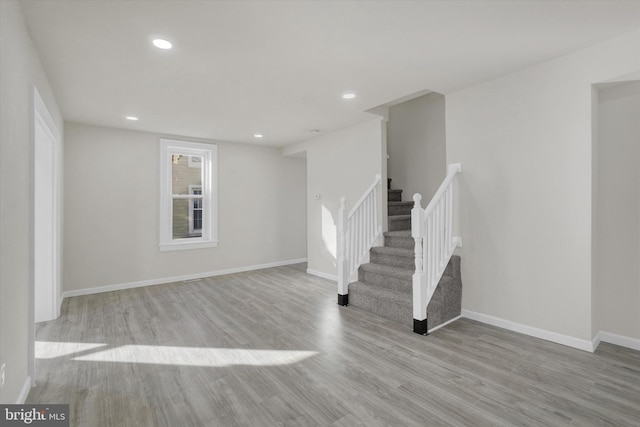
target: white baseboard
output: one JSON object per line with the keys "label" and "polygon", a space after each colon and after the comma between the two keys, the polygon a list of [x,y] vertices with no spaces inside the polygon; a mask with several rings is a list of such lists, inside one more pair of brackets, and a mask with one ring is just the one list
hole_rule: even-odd
{"label": "white baseboard", "polygon": [[431,329],[429,329],[427,333],[429,334],[437,330],[450,324],[464,316],[460,315],[443,323]]}
{"label": "white baseboard", "polygon": [[323,278],[333,281],[337,282],[338,278],[337,279],[337,275],[333,275],[325,273],[315,270],[311,269],[307,269],[306,272],[309,274]]}
{"label": "white baseboard", "polygon": [[16,400],[15,404],[24,404],[26,400],[32,385],[32,380],[30,376],[28,376],[25,380],[25,381],[19,395],[18,396]]}
{"label": "white baseboard", "polygon": [[558,333],[537,328],[500,318],[463,309],[461,316],[474,320],[516,332],[553,342],[586,351],[591,352],[595,351],[594,342],[586,339],[582,339]]}
{"label": "white baseboard", "polygon": [[264,264],[247,266],[221,270],[171,277],[118,284],[95,287],[63,292],[63,298],[115,291],[177,282],[236,273],[288,265],[306,262],[306,258],[297,259],[273,262]]}
{"label": "white baseboard", "polygon": [[602,333],[600,332],[598,332],[592,340],[592,346],[594,352],[602,341]]}
{"label": "white baseboard", "polygon": [[600,342],[604,342],[624,347],[635,350],[640,351],[640,339],[637,339],[620,335],[602,331],[596,335]]}

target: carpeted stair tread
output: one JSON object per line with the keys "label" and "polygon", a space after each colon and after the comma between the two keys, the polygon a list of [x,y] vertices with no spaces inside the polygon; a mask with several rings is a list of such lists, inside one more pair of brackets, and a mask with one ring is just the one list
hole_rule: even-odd
{"label": "carpeted stair tread", "polygon": [[411,230],[400,230],[398,231],[389,231],[384,233],[384,241],[385,246],[394,247],[413,249],[415,245],[415,242],[411,235]]}
{"label": "carpeted stair tread", "polygon": [[413,273],[411,270],[380,264],[369,263],[361,265],[358,271],[358,281],[377,286],[400,293],[412,294],[412,277]]}
{"label": "carpeted stair tread", "polygon": [[367,263],[362,265],[359,267],[365,271],[377,274],[384,276],[397,278],[400,279],[405,279],[411,281],[413,275],[413,271],[403,268],[399,268],[386,265],[370,263]]}
{"label": "carpeted stair tread", "polygon": [[350,291],[349,304],[356,307],[375,313],[378,315],[397,322],[403,323],[408,326],[411,326],[413,322],[412,315],[412,295],[398,292],[382,288],[378,286],[357,281],[349,285]]}
{"label": "carpeted stair tread", "polygon": [[415,254],[413,248],[409,248],[386,246],[379,247],[372,247],[370,253],[370,263],[388,265],[394,267],[404,268],[413,271],[415,270]]}
{"label": "carpeted stair tread", "polygon": [[388,190],[388,201],[398,201],[398,202],[402,200],[402,190]]}
{"label": "carpeted stair tread", "polygon": [[411,226],[411,214],[407,215],[392,215],[388,216],[388,227],[390,231],[410,230]]}
{"label": "carpeted stair tread", "polygon": [[404,220],[409,220],[411,219],[411,215],[410,214],[407,214],[403,215],[392,215],[388,216],[389,220],[399,221]]}
{"label": "carpeted stair tread", "polygon": [[411,230],[399,230],[397,231],[391,231],[383,232],[384,236],[397,237],[405,237],[412,238],[411,235]]}
{"label": "carpeted stair tread", "polygon": [[411,201],[389,201],[388,204],[388,216],[411,214],[411,211],[415,203]]}
{"label": "carpeted stair tread", "polygon": [[402,256],[409,257],[413,259],[415,257],[415,253],[413,249],[385,246],[379,246],[377,247],[372,247],[371,252],[379,253],[387,255],[398,256]]}
{"label": "carpeted stair tread", "polygon": [[351,293],[353,290],[355,294],[364,293],[369,295],[372,294],[376,294],[388,300],[397,302],[412,308],[412,294],[400,293],[375,285],[364,282],[357,281],[350,284],[350,304],[351,302]]}

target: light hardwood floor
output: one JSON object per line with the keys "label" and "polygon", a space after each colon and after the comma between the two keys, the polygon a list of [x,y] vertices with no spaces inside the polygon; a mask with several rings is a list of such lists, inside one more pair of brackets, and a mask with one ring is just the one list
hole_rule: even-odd
{"label": "light hardwood floor", "polygon": [[28,403],[70,403],[73,426],[401,426],[591,425],[640,426],[640,353],[604,343],[592,354],[463,319],[426,337],[414,334],[405,327],[351,307],[338,307],[334,283],[304,273],[304,264],[210,278],[194,283],[179,283],[65,299],[61,318],[37,325],[36,387],[29,394]]}

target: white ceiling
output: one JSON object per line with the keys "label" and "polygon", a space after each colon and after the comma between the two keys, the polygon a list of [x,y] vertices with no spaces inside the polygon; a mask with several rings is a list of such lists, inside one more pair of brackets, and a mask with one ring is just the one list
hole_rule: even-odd
{"label": "white ceiling", "polygon": [[[21,0],[26,20],[65,120],[169,134],[241,142],[257,142],[252,135],[257,132],[265,134],[260,144],[280,146],[314,137],[313,128],[326,132],[371,119],[367,110],[425,90],[446,93],[482,82],[640,28],[640,1],[295,1]],[[172,51],[161,51],[149,44],[152,36],[163,36],[174,43]],[[347,102],[341,98],[343,91],[354,90],[358,97]],[[139,122],[126,122],[124,115],[139,115]]]}

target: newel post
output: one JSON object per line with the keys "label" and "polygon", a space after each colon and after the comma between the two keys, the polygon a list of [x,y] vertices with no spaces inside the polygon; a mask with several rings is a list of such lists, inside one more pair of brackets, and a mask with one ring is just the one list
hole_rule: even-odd
{"label": "newel post", "polygon": [[412,236],[415,241],[415,271],[413,275],[413,322],[414,326],[413,331],[418,334],[427,335],[427,316],[425,303],[427,294],[427,286],[423,263],[424,214],[424,211],[421,206],[421,195],[417,193],[413,196],[414,204],[411,213],[411,228]]}
{"label": "newel post", "polygon": [[340,207],[338,213],[338,296],[338,304],[344,306],[348,305],[348,285],[349,275],[347,253],[347,223],[346,198],[342,197],[340,200]]}

